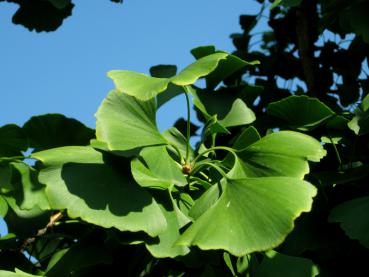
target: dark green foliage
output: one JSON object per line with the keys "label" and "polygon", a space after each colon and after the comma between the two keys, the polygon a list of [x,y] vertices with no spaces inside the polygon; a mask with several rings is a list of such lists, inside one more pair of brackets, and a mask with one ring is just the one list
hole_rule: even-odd
{"label": "dark green foliage", "polygon": [[[35,30],[37,32],[47,32],[54,31],[60,27],[66,18],[72,15],[72,12],[75,5],[73,4],[72,0],[0,0],[0,2],[7,2],[14,3],[19,5],[19,9],[14,13],[12,20],[13,23],[22,25],[26,28],[31,31]],[[118,3],[122,3],[124,0],[110,0],[113,2]]]}
{"label": "dark green foliage", "polygon": [[[107,95],[98,111],[96,133],[75,120],[52,114],[32,118],[22,127],[11,125],[0,126],[0,215],[4,217],[10,233],[0,239],[0,276],[114,276],[117,271],[127,276],[353,276],[357,269],[363,277],[369,274],[366,262],[369,258],[369,217],[367,211],[369,204],[368,170],[369,164],[368,69],[364,61],[369,57],[367,1],[295,0],[275,1],[271,10],[269,1],[258,0],[262,11],[257,15],[242,15],[239,20],[244,33],[231,35],[236,49],[233,55],[218,50],[212,46],[201,46],[190,51],[197,60],[179,73],[174,65],[161,65],[150,68],[151,76],[125,70],[116,70],[109,73],[117,88]],[[160,134],[156,126],[156,109],[179,94],[191,94],[201,125],[201,137],[195,146],[189,144],[189,138],[199,131],[190,118],[178,120],[174,126]],[[270,29],[260,35],[261,41],[255,45],[253,29],[266,10]],[[68,7],[70,1],[45,1],[61,9]],[[206,80],[204,88],[194,84],[200,77]],[[23,253],[32,256],[36,261],[27,259]],[[32,154],[26,157],[24,151],[28,149]]]}

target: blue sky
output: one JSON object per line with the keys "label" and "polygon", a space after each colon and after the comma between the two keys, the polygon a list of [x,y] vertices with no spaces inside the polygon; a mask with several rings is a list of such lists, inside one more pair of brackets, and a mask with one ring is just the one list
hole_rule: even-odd
{"label": "blue sky", "polygon": [[[0,108],[0,125],[11,123],[22,124],[33,115],[48,113],[61,113],[79,120],[91,127],[95,127],[94,114],[102,100],[114,84],[106,76],[106,72],[112,69],[126,69],[147,73],[151,66],[159,64],[176,64],[180,69],[194,61],[189,51],[194,47],[212,44],[221,50],[230,51],[234,50],[229,34],[241,31],[238,21],[240,14],[253,14],[258,12],[260,6],[255,0],[189,0],[185,1],[163,0],[125,0],[122,6],[106,0],[99,1],[77,1],[72,16],[66,19],[61,27],[56,32],[46,33],[30,32],[21,26],[12,24],[10,20],[18,5],[0,3],[0,32],[1,36],[0,57],[0,91],[1,95]],[[183,99],[179,98],[158,113],[158,125],[162,130],[170,126],[178,116],[186,114]]]}
{"label": "blue sky", "polygon": [[[125,0],[122,6],[106,0],[98,1],[77,1],[72,16],[66,19],[63,24],[56,32],[46,33],[30,32],[23,27],[11,23],[11,18],[17,8],[16,4],[0,3],[0,33],[1,37],[0,52],[0,126],[11,123],[22,125],[32,116],[48,113],[62,113],[69,117],[73,117],[94,129],[95,123],[94,114],[101,102],[113,85],[110,79],[106,78],[106,72],[112,69],[126,69],[147,73],[151,66],[161,64],[175,64],[180,69],[194,61],[189,50],[200,45],[215,45],[217,49],[230,52],[234,50],[229,34],[241,31],[238,21],[241,14],[256,14],[261,6],[255,0],[189,0],[185,1],[165,0]],[[182,98],[173,101],[159,110],[157,121],[161,130],[170,127],[178,117],[185,116],[186,109]],[[6,229],[0,218],[0,234],[6,233]]]}

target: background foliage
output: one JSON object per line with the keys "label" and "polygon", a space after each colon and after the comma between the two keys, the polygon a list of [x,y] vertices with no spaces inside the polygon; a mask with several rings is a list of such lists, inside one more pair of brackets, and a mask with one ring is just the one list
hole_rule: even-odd
{"label": "background foliage", "polygon": [[[129,71],[113,71],[109,73],[117,88],[109,93],[97,112],[96,133],[79,122],[57,114],[32,117],[24,126],[8,125],[0,127],[0,213],[7,222],[10,234],[0,239],[0,265],[3,276],[43,275],[50,276],[89,276],[92,272],[109,275],[117,270],[128,275],[190,276],[194,275],[227,276],[336,276],[353,274],[354,270],[368,271],[364,261],[368,259],[368,217],[365,212],[369,204],[367,181],[369,117],[367,60],[369,52],[368,1],[282,0],[272,5],[260,0],[260,15],[241,15],[240,23],[244,33],[230,35],[236,48],[232,55],[218,51],[209,45],[193,49],[192,53],[197,61],[178,74],[175,66],[156,66],[151,69],[151,75],[155,78]],[[189,148],[187,137],[196,133],[196,127],[189,128],[185,119],[160,135],[156,127],[155,109],[183,91],[192,95],[199,119],[204,125],[199,131],[202,139],[194,149]],[[263,16],[267,16],[270,29],[255,35],[252,30]],[[33,1],[56,7],[62,2],[71,9],[70,1]],[[62,20],[51,29],[26,26],[40,31],[56,29]],[[205,76],[205,85],[201,86],[195,81]],[[33,149],[30,157],[23,154],[28,149]]]}

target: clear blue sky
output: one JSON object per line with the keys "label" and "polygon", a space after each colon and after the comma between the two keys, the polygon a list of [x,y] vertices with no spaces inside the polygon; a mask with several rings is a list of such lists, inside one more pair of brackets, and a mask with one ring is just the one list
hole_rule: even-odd
{"label": "clear blue sky", "polygon": [[[165,0],[125,0],[123,5],[115,4],[107,0],[93,1],[77,1],[71,17],[67,18],[57,31],[49,33],[40,33],[30,32],[23,27],[11,23],[11,18],[18,6],[14,4],[0,2],[0,126],[10,123],[23,124],[32,116],[48,113],[62,113],[69,117],[73,117],[94,128],[95,124],[94,114],[102,100],[113,86],[111,81],[106,76],[106,72],[112,69],[126,69],[147,73],[151,66],[161,64],[175,64],[180,69],[194,61],[189,50],[200,45],[215,45],[218,49],[230,52],[234,50],[229,34],[241,31],[239,24],[239,15],[258,13],[260,5],[254,0],[189,0],[185,1]],[[180,116],[185,116],[185,105],[181,98],[160,109],[157,120],[161,130],[168,128]],[[6,234],[6,229],[0,217],[0,234]]]}
{"label": "clear blue sky", "polygon": [[[95,127],[94,115],[101,101],[112,87],[112,82],[106,76],[106,72],[112,69],[126,69],[147,73],[151,66],[159,64],[176,64],[180,69],[194,61],[189,51],[194,47],[211,44],[222,50],[229,51],[235,50],[228,36],[232,33],[241,31],[238,21],[240,14],[253,14],[258,12],[260,5],[254,0],[189,0],[185,1],[165,0],[125,0],[122,5],[113,3],[107,0],[98,1],[77,1],[72,16],[66,19],[63,24],[56,32],[46,33],[30,32],[23,27],[11,23],[11,17],[17,8],[16,4],[0,3],[0,32],[1,36],[0,53],[0,126],[9,123],[22,124],[33,115],[48,113],[61,113],[79,120],[91,127]],[[178,116],[186,114],[182,99],[178,99],[158,113],[158,123],[161,130],[170,126]]]}

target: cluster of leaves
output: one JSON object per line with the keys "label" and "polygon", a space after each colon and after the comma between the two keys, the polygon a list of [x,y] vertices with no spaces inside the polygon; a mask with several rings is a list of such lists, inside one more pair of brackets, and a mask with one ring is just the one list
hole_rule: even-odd
{"label": "cluster of leaves", "polygon": [[[368,229],[369,217],[364,214],[368,203],[367,169],[368,165],[368,127],[367,123],[369,82],[368,75],[369,42],[368,1],[292,0],[281,0],[269,10],[267,1],[260,1],[262,7],[259,15],[242,15],[239,20],[244,33],[231,35],[236,49],[234,54],[242,58],[259,60],[260,64],[247,69],[225,82],[230,86],[246,80],[255,85],[264,87],[263,91],[253,91],[245,101],[254,111],[257,119],[253,124],[262,132],[270,129],[291,130],[302,132],[320,140],[328,154],[305,178],[318,188],[312,211],[298,219],[294,230],[278,249],[281,253],[310,259],[320,267],[320,276],[332,276],[351,275],[353,268],[360,269],[367,274],[366,266],[362,261],[369,258]],[[260,34],[253,34],[253,29],[266,12],[268,12],[268,24],[270,29]]]}
{"label": "cluster of leaves", "polygon": [[[257,16],[244,15],[239,19],[244,33],[231,35],[237,49],[233,55],[217,50],[211,46],[198,47],[191,51],[196,61],[178,73],[176,66],[164,65],[152,67],[149,75],[118,69],[107,73],[116,85],[103,101],[96,114],[96,130],[91,130],[75,120],[59,115],[46,115],[31,118],[24,126],[7,125],[0,128],[0,215],[4,217],[10,233],[0,239],[0,276],[89,276],[93,274],[112,275],[116,272],[130,276],[339,276],[352,273],[353,268],[367,274],[366,264],[361,262],[369,257],[369,218],[365,212],[369,204],[369,190],[366,182],[368,173],[369,98],[367,88],[368,80],[362,76],[362,63],[368,56],[366,19],[357,19],[358,14],[365,13],[366,1],[340,1],[339,6],[328,0],[283,0],[270,11],[269,25],[273,30],[263,32],[259,50],[252,50],[252,31],[268,5],[262,0],[262,12]],[[160,134],[156,125],[156,111],[169,100],[182,94],[189,110],[191,100],[203,125],[199,142],[194,147],[188,142],[195,132],[189,117]],[[348,47],[341,47],[342,41],[324,40],[322,33],[329,30],[343,37],[349,32],[356,32]],[[289,89],[280,87],[280,79],[297,83]],[[205,78],[204,86],[199,86],[199,78]]]}
{"label": "cluster of leaves", "polygon": [[[10,233],[1,239],[2,255],[12,258],[13,264],[3,264],[3,269],[17,270],[14,274],[21,275],[23,271],[38,275],[55,276],[87,276],[94,272],[120,270],[123,256],[126,274],[140,275],[203,274],[225,274],[237,271],[262,273],[274,269],[273,261],[282,259],[282,264],[293,258],[271,250],[279,245],[292,230],[294,220],[303,212],[310,211],[316,191],[315,187],[302,179],[309,170],[308,161],[319,161],[326,153],[319,141],[298,132],[282,131],[261,136],[251,124],[256,120],[255,114],[239,96],[229,100],[224,97],[223,87],[215,89],[220,82],[243,68],[254,65],[224,52],[215,51],[214,47],[200,47],[191,51],[197,60],[177,74],[175,66],[159,66],[151,68],[152,76],[123,70],[109,72],[117,87],[109,93],[96,113],[96,133],[74,120],[58,115],[35,116],[21,128],[13,125],[4,126],[0,130],[1,172],[1,215],[5,217]],[[156,127],[156,109],[160,105],[183,92],[190,108],[190,94],[205,123],[201,140],[194,150],[189,143],[191,127],[189,117],[184,134],[174,126],[161,134]],[[232,135],[232,129],[238,126],[245,127],[228,145],[217,145],[217,135]],[[312,263],[305,259],[298,259],[293,262],[299,268],[316,271]],[[32,147],[31,160],[37,160],[32,166],[21,153]],[[201,77],[206,77],[206,88],[200,88],[194,84]],[[22,254],[25,250],[35,261],[30,263]],[[270,250],[258,258],[251,253]],[[235,258],[239,266],[234,269]]]}
{"label": "cluster of leaves", "polygon": [[[42,32],[46,31],[47,32],[54,31],[59,28],[67,17],[71,16],[74,5],[71,0],[0,0],[0,2],[8,2],[18,4],[19,6],[12,19],[12,23],[22,25],[31,31]],[[111,0],[112,2],[121,3],[124,1],[122,0]]]}

